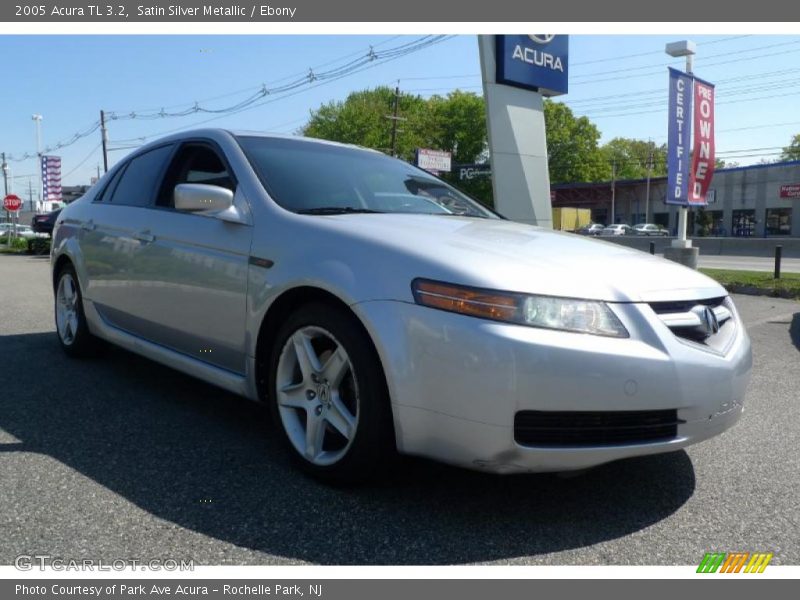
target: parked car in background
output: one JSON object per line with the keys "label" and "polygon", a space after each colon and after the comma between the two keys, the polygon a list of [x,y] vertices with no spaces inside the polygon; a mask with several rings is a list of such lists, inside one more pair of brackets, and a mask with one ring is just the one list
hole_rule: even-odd
{"label": "parked car in background", "polygon": [[625,224],[615,224],[606,226],[601,232],[600,235],[603,236],[619,236],[628,235],[632,234],[632,229],[629,225]]}
{"label": "parked car in background", "polygon": [[[495,474],[578,470],[624,458],[673,451],[716,435],[734,425],[741,415],[752,362],[748,335],[726,290],[702,273],[636,250],[507,221],[423,170],[376,151],[307,138],[207,129],[176,134],[146,145],[120,161],[86,195],[63,209],[54,228],[51,259],[56,333],[69,357],[90,354],[97,337],[264,404],[275,420],[274,431],[299,467],[325,480],[353,481],[381,471],[397,451]],[[65,390],[74,375],[63,369]]]}
{"label": "parked car in background", "polygon": [[48,235],[52,235],[55,222],[62,209],[60,209],[41,215],[35,215],[32,220],[32,228],[34,232]]}
{"label": "parked car in background", "polygon": [[637,235],[652,236],[668,236],[668,231],[660,226],[655,224],[645,223],[647,224],[638,224],[633,227],[633,233]]}
{"label": "parked car in background", "polygon": [[32,239],[40,236],[30,227],[26,225],[22,225],[16,224],[16,229],[12,223],[0,223],[0,240],[6,240],[9,235],[16,235],[16,237],[26,239]]}
{"label": "parked car in background", "polygon": [[580,228],[577,232],[582,235],[586,235],[593,236],[600,235],[605,228],[605,226],[601,224],[595,223],[591,223]]}

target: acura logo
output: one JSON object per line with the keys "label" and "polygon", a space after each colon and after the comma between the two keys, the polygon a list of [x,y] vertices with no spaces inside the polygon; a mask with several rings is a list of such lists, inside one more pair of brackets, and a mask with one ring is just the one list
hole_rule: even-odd
{"label": "acura logo", "polygon": [[554,39],[555,35],[553,34],[529,34],[528,37],[536,43],[541,44],[548,44]]}
{"label": "acura logo", "polygon": [[700,321],[698,329],[708,336],[715,334],[719,332],[720,326],[714,311],[710,307],[702,305],[696,305],[691,311],[699,317]]}

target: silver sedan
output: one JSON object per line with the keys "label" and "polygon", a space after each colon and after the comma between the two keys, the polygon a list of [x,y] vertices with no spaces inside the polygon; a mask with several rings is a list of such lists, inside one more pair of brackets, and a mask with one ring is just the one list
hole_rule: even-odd
{"label": "silver sedan", "polygon": [[397,451],[497,473],[576,470],[627,457],[673,451],[725,431],[739,419],[751,367],[750,341],[726,291],[711,279],[676,264],[620,246],[507,221],[426,172],[373,151],[315,140],[203,129],[146,145],[119,163],[84,196],[59,214],[52,246],[52,272],[58,340],[71,357],[103,351],[99,339],[112,343],[269,406],[289,453],[300,467],[321,479],[349,481],[370,477]]}

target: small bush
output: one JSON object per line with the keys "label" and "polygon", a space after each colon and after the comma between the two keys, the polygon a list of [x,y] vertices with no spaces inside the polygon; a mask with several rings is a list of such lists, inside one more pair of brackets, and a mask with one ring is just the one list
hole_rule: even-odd
{"label": "small bush", "polygon": [[[21,237],[11,238],[10,250],[15,251],[24,250],[28,248],[28,244],[26,239]],[[0,240],[0,249],[4,250],[9,249],[9,244],[7,236],[3,236]]]}
{"label": "small bush", "polygon": [[33,238],[26,241],[26,247],[29,253],[39,255],[48,254],[50,253],[51,241],[49,238]]}

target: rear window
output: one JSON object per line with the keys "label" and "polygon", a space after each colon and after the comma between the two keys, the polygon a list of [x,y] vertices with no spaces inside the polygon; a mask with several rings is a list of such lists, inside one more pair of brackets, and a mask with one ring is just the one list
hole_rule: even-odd
{"label": "rear window", "polygon": [[118,205],[139,206],[150,206],[153,202],[156,185],[165,167],[172,150],[172,145],[167,145],[149,151],[130,160],[112,194],[111,202]]}

